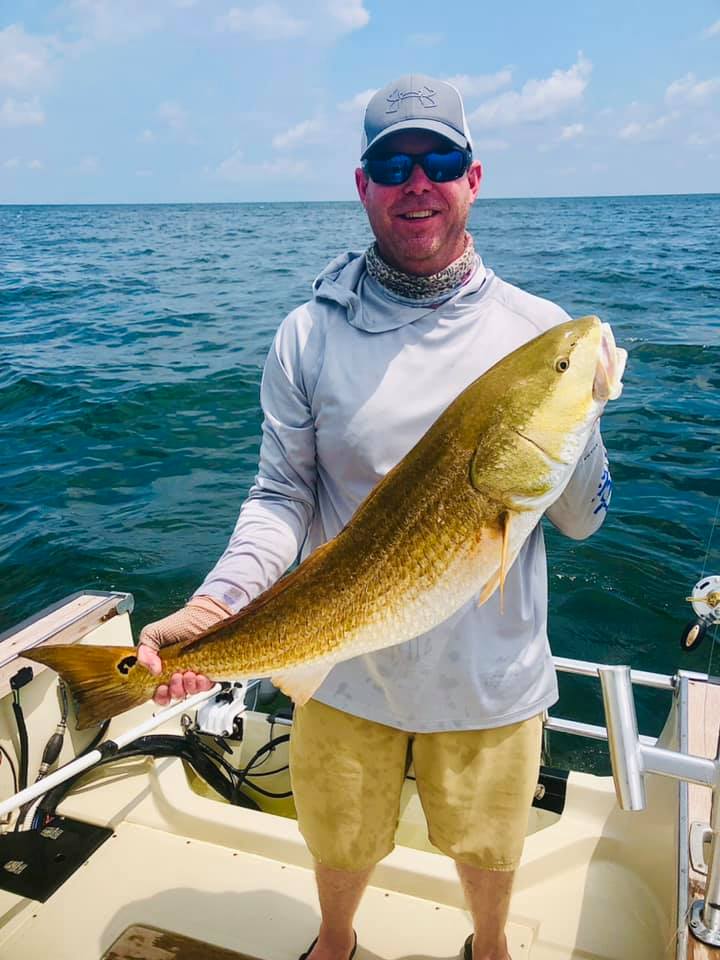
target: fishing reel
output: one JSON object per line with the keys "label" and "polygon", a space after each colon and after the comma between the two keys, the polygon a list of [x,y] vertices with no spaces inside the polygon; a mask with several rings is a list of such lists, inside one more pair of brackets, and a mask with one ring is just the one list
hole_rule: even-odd
{"label": "fishing reel", "polygon": [[696,619],[689,622],[685,627],[681,635],[680,643],[682,650],[691,651],[698,647],[702,641],[709,626],[720,624],[720,576],[709,576],[701,579],[694,587],[691,596],[687,597],[686,601],[692,604]]}

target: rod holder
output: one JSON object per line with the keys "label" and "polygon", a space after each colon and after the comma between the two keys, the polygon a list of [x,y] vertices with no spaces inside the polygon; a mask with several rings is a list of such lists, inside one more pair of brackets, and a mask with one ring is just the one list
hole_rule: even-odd
{"label": "rod holder", "polygon": [[603,697],[613,777],[618,801],[622,810],[640,811],[646,808],[646,800],[644,777],[644,768],[632,689],[630,670],[629,666],[603,666],[598,669]]}

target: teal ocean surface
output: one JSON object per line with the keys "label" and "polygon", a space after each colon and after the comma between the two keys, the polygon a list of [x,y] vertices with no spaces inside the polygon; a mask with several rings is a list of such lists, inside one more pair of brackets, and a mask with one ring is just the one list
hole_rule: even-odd
{"label": "teal ocean surface", "polygon": [[[363,248],[371,239],[363,211],[357,203],[306,204],[0,207],[0,631],[80,588],[125,590],[135,594],[134,630],[181,605],[223,550],[255,470],[260,428],[258,393],[263,360],[278,323],[290,309],[308,297],[312,279],[338,251]],[[548,528],[551,642],[557,655],[619,663],[656,671],[720,669],[720,656],[712,664],[713,637],[692,654],[681,653],[678,635],[692,612],[684,597],[702,573],[720,573],[720,203],[720,196],[695,196],[479,201],[469,224],[479,253],[501,277],[559,303],[573,315],[596,313],[612,324],[619,344],[630,351],[623,397],[608,410],[602,425],[615,483],[611,509],[601,532],[585,542],[571,542]],[[601,723],[600,689],[591,679],[564,679],[556,714]],[[604,766],[602,746],[554,738],[553,761]],[[669,700],[663,692],[643,690],[636,694],[642,732],[657,733]]]}

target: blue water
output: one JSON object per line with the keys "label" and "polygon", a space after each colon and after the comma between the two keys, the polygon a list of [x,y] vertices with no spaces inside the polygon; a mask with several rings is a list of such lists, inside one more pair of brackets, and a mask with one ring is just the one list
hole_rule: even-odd
{"label": "blue water", "polygon": [[[0,207],[0,630],[80,588],[128,590],[136,598],[135,628],[181,605],[221,553],[254,473],[259,440],[258,389],[263,359],[280,318],[308,296],[311,280],[340,250],[364,247],[371,239],[363,211],[356,203],[309,204]],[[681,654],[677,640],[690,611],[683,599],[703,571],[720,573],[720,530],[713,525],[720,497],[720,195],[704,196],[480,201],[469,225],[484,260],[506,279],[558,302],[574,315],[596,313],[613,325],[618,342],[630,351],[624,393],[602,421],[616,485],[610,516],[599,534],[579,544],[548,530],[551,595],[550,628],[554,652],[560,655],[631,664],[648,670],[707,669],[713,649],[709,641],[692,654]],[[563,680],[560,713],[600,722],[599,692],[593,681]],[[668,704],[665,694],[645,691],[638,695],[641,729],[656,733]],[[597,747],[555,738],[561,762],[593,763]]]}

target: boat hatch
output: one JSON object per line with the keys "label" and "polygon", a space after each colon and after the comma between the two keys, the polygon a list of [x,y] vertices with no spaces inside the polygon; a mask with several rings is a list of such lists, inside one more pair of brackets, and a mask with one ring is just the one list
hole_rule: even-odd
{"label": "boat hatch", "polygon": [[126,929],[102,956],[101,960],[254,960],[247,955],[173,932],[139,924],[134,924]]}

